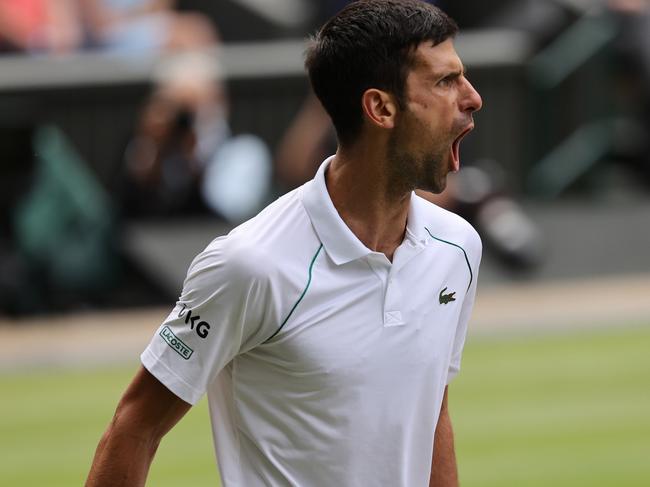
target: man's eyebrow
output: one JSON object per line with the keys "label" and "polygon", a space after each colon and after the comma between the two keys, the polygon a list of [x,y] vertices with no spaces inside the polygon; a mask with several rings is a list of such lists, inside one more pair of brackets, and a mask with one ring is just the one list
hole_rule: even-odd
{"label": "man's eyebrow", "polygon": [[467,69],[465,65],[461,64],[459,68],[453,67],[455,68],[443,68],[433,73],[432,78],[441,78],[454,77],[467,76]]}
{"label": "man's eyebrow", "polygon": [[458,69],[453,70],[448,74],[455,76],[465,76],[467,73],[467,69],[465,65],[461,63],[460,68]]}

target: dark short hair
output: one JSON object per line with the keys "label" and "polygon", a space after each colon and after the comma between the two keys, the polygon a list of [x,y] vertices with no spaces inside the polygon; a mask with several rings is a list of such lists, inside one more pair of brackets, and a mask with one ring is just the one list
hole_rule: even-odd
{"label": "dark short hair", "polygon": [[346,144],[359,134],[362,124],[361,96],[369,87],[387,91],[395,95],[400,106],[404,107],[404,88],[407,75],[414,62],[414,52],[422,42],[428,41],[436,45],[455,35],[458,30],[457,24],[439,8],[418,0],[359,0],[348,5],[328,21],[323,26],[312,39],[307,49],[305,63],[313,90],[332,119],[340,143]]}

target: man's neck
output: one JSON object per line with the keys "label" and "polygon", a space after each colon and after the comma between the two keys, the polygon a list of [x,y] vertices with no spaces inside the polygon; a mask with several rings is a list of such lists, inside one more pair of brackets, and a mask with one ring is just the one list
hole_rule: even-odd
{"label": "man's neck", "polygon": [[329,194],[336,209],[343,220],[362,243],[372,250],[384,253],[391,262],[394,252],[403,240],[406,228],[411,192],[397,193],[391,185],[386,160],[376,151],[357,148],[350,150],[339,150],[330,164],[325,176]]}

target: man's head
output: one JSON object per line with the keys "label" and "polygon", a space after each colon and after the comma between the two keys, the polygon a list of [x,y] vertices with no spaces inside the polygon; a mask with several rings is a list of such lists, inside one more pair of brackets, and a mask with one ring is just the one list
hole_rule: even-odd
{"label": "man's head", "polygon": [[359,133],[362,123],[361,95],[369,88],[377,88],[393,94],[403,108],[405,102],[404,91],[406,78],[415,61],[414,56],[417,46],[426,40],[436,45],[455,35],[458,29],[454,21],[435,6],[416,0],[361,0],[352,3],[327,22],[317,33],[307,51],[305,62],[314,91],[331,117],[341,144],[349,143]]}
{"label": "man's head", "polygon": [[461,138],[472,126],[471,113],[481,107],[481,98],[464,76],[464,68],[453,47],[452,39],[458,29],[454,21],[437,8],[419,0],[360,0],[349,5],[322,27],[307,50],[306,64],[314,91],[331,117],[341,146],[351,145],[358,139],[366,123],[374,131],[373,135],[383,134],[387,136],[387,157],[392,160],[398,181],[402,180],[405,186],[439,192],[444,189],[447,172],[458,169],[458,144]]}

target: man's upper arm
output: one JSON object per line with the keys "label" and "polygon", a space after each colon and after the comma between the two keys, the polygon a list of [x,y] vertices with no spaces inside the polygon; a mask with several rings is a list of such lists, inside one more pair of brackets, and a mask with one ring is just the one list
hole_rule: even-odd
{"label": "man's upper arm", "polygon": [[191,406],[170,391],[145,369],[141,367],[122,397],[112,420],[98,445],[86,483],[86,487],[144,486],[149,468],[161,439],[185,414]]}
{"label": "man's upper arm", "polygon": [[121,399],[115,414],[113,424],[127,427],[131,434],[157,442],[184,416],[192,406],[181,399],[167,388],[147,370],[141,366]]}
{"label": "man's upper arm", "polygon": [[434,445],[430,478],[429,485],[432,487],[458,487],[458,476],[455,453],[453,431],[448,409],[448,388],[445,389],[435,433]]}

